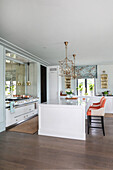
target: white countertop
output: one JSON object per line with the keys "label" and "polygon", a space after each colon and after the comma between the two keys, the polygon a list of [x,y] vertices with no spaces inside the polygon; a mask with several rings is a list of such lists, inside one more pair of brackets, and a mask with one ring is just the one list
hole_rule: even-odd
{"label": "white countertop", "polygon": [[[83,98],[99,98],[99,99],[103,96],[90,96],[86,95],[82,96],[76,96],[78,95],[74,96],[74,97]],[[113,98],[113,96],[105,96],[105,98]],[[66,98],[68,96],[58,96],[61,98]]]}
{"label": "white countertop", "polygon": [[[40,99],[36,98],[30,98],[32,99],[19,100],[15,102],[15,106],[18,106],[31,103],[36,102]],[[10,107],[10,103],[7,104],[7,102],[5,102],[6,104],[5,103],[6,108]]]}
{"label": "white countertop", "polygon": [[88,98],[85,100],[79,98],[75,100],[73,98],[72,100],[68,99],[70,100],[62,98],[58,100],[53,101],[55,100],[45,102],[40,104],[41,105],[77,105],[75,106],[85,105],[89,100],[89,98]]}

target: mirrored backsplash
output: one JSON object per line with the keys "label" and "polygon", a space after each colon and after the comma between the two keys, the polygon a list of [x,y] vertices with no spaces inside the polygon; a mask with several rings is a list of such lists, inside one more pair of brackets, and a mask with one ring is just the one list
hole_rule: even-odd
{"label": "mirrored backsplash", "polygon": [[10,60],[6,60],[6,65],[5,80],[5,93],[6,97],[10,96],[13,97],[13,95],[21,95],[25,94],[25,64],[16,63],[16,62]]}

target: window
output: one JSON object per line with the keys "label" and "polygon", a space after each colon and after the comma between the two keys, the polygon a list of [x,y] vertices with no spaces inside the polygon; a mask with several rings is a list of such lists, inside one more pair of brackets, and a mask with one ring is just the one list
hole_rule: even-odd
{"label": "window", "polygon": [[5,84],[6,82],[5,87],[5,94],[6,96],[10,95],[10,81],[6,81]]}
{"label": "window", "polygon": [[[90,84],[94,85],[94,78],[90,79],[92,78],[88,79],[86,79],[87,81],[87,91],[88,95],[91,95],[91,92],[89,88],[89,85],[92,85]],[[94,97],[94,87],[92,93],[93,95]]]}
{"label": "window", "polygon": [[16,95],[16,81],[13,81],[13,90],[12,88],[13,92],[13,95]]}
{"label": "window", "polygon": [[[82,89],[83,87],[82,91],[82,95],[85,95],[85,93],[88,93],[89,96],[91,96],[91,92],[89,88],[89,85],[93,85],[94,87],[94,78],[89,78],[87,79],[78,79],[77,83],[77,87],[79,88],[80,86],[78,85],[82,84]],[[77,92],[79,97],[80,95],[80,89],[78,89],[78,91]],[[92,94],[94,97],[94,89],[93,87]]]}
{"label": "window", "polygon": [[6,81],[5,88],[5,95],[8,96],[12,93],[10,92],[13,91],[13,95],[16,95],[16,81],[13,81],[13,84],[11,86],[11,81]]}
{"label": "window", "polygon": [[[78,79],[78,87],[79,87],[81,83],[82,85],[82,89],[83,87],[82,94],[83,96],[85,93],[85,79]],[[80,96],[80,90],[78,90],[78,96]]]}

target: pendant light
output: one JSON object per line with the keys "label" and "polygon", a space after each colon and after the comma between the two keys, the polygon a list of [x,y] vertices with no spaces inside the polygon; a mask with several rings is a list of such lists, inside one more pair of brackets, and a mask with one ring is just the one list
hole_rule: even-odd
{"label": "pendant light", "polygon": [[28,62],[27,66],[28,64],[28,80],[26,84],[28,85],[26,86],[30,86],[31,84],[30,80],[29,79],[29,67],[30,63]]}
{"label": "pendant light", "polygon": [[[21,86],[21,83],[18,79],[17,86]],[[20,69],[20,62],[19,64],[19,71]],[[18,76],[19,78],[19,75]]]}
{"label": "pendant light", "polygon": [[67,56],[67,48],[68,42],[66,41],[65,43],[64,41],[65,47],[66,56],[65,59],[59,61],[59,76],[60,76],[64,77],[62,76],[67,77],[72,77],[74,80],[77,76],[75,72],[75,58],[76,54],[73,54],[73,60],[70,60]]}
{"label": "pendant light", "polygon": [[73,61],[68,58],[67,55],[67,48],[68,42],[66,42],[68,41],[64,42],[65,46],[65,51],[66,55],[65,59],[59,61],[59,64],[60,68],[59,66],[60,74],[58,75],[63,76],[69,77],[70,76],[71,77],[73,73]]}

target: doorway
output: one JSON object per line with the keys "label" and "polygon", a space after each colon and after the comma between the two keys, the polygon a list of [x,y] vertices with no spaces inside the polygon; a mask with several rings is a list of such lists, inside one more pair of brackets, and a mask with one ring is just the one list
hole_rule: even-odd
{"label": "doorway", "polygon": [[41,71],[41,103],[48,101],[47,100],[47,84],[46,71],[46,67],[41,65],[41,69],[40,67]]}

